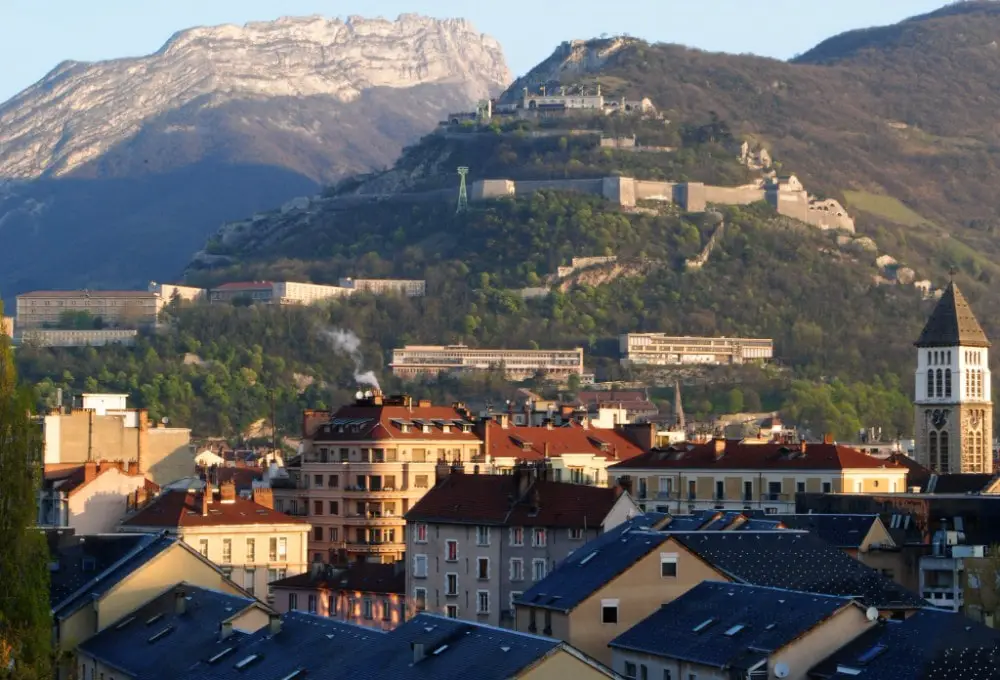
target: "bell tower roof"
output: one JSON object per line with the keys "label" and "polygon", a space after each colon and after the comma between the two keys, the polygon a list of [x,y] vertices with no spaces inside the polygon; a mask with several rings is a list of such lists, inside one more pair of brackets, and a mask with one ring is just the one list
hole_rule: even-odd
{"label": "bell tower roof", "polygon": [[919,338],[915,343],[915,347],[952,347],[956,346],[977,347],[990,347],[990,342],[972,311],[970,306],[956,284],[951,281],[928,320]]}

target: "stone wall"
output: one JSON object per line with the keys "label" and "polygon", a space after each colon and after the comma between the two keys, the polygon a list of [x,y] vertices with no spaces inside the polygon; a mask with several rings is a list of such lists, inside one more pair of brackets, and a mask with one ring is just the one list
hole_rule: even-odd
{"label": "stone wall", "polygon": [[649,200],[670,202],[674,202],[675,183],[667,182],[640,180],[634,180],[635,194],[636,200]]}

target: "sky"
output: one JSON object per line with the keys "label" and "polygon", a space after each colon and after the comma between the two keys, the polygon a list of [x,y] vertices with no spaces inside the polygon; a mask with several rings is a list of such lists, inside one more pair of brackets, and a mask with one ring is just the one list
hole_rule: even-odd
{"label": "sky", "polygon": [[768,0],[759,3],[746,0],[633,0],[620,4],[603,0],[0,0],[0,102],[6,101],[65,60],[90,61],[154,53],[176,31],[195,26],[245,22],[304,15],[383,17],[393,19],[401,13],[418,13],[440,18],[463,17],[472,21],[478,30],[500,40],[513,75],[520,75],[548,56],[562,40],[625,33],[652,41],[681,43],[706,50],[758,54],[787,60],[828,37],[847,30],[891,23],[941,7],[947,0]]}

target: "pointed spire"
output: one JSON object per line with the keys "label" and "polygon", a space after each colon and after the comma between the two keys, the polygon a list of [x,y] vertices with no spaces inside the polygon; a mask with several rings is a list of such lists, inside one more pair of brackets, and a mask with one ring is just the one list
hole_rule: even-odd
{"label": "pointed spire", "polygon": [[683,429],[685,428],[685,417],[682,404],[679,380],[675,382],[674,406],[675,424],[678,428]]}
{"label": "pointed spire", "polygon": [[954,346],[989,347],[990,343],[963,294],[952,279],[927,322],[915,346],[920,347],[950,347]]}

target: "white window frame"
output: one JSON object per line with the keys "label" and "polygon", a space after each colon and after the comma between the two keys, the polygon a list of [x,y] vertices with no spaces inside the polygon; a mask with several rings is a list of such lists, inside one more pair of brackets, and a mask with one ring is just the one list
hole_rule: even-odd
{"label": "white window frame", "polygon": [[[620,620],[620,600],[616,598],[617,599],[601,599],[601,605],[599,623],[602,625],[617,625]],[[605,623],[603,613],[606,608],[614,608],[616,611],[616,623]]]}
{"label": "white window frame", "polygon": [[[477,580],[483,580],[488,581],[491,576],[491,569],[490,558],[481,556],[476,558],[476,576]],[[480,570],[480,565],[485,561],[486,569],[486,575],[481,577]]]}
{"label": "white window frame", "polygon": [[[660,575],[661,579],[676,579],[678,574],[678,553],[660,553]],[[675,572],[673,576],[664,575],[663,570],[663,564],[674,564],[674,572]]]}
{"label": "white window frame", "polygon": [[254,564],[256,557],[256,543],[254,538],[246,538],[246,555],[245,562],[248,564]]}
{"label": "white window frame", "polygon": [[287,554],[288,556],[287,547],[287,537],[278,537],[277,551],[278,557],[278,561],[287,561]]}
{"label": "white window frame", "polygon": [[[545,579],[547,573],[547,561],[543,558],[532,559],[532,582],[538,582]],[[536,578],[539,566],[542,574],[540,578]]]}
{"label": "white window frame", "polygon": [[[534,527],[532,530],[532,547],[547,547],[547,530],[543,527]],[[540,536],[542,540],[538,540]]]}
{"label": "white window frame", "polygon": [[256,568],[249,567],[244,569],[243,588],[251,594],[255,594]]}
{"label": "white window frame", "polygon": [[[459,561],[459,541],[455,539],[446,539],[445,544],[445,562],[451,563],[455,563]],[[450,550],[450,545],[454,545],[454,559],[449,558]]]}
{"label": "white window frame", "polygon": [[[490,590],[476,590],[476,600],[477,614],[490,614]],[[484,596],[485,598],[485,609],[482,605]]]}
{"label": "white window frame", "polygon": [[[524,559],[519,557],[517,558],[510,558],[510,580],[513,582],[520,582],[524,580]],[[515,564],[519,565],[520,576],[515,576]]]}
{"label": "white window frame", "polygon": [[488,547],[490,543],[491,534],[489,526],[476,526],[476,545],[482,547]]}
{"label": "white window frame", "polygon": [[568,531],[568,536],[569,540],[582,540],[584,536],[582,528],[569,528]]}
{"label": "white window frame", "polygon": [[199,540],[199,554],[200,554],[207,559],[209,555],[210,547],[209,539],[203,538]]}
{"label": "white window frame", "polygon": [[427,533],[428,527],[426,523],[416,523],[414,527],[414,542],[423,544],[427,543]]}
{"label": "white window frame", "polygon": [[[447,596],[457,596],[459,593],[459,574],[456,572],[445,572],[444,588],[445,594]],[[455,587],[454,593],[448,589],[450,577],[454,577]]]}
{"label": "white window frame", "polygon": [[222,538],[222,564],[232,564],[232,538]]}
{"label": "white window frame", "polygon": [[[428,565],[429,563],[427,554],[416,554],[414,557],[413,578],[427,578],[428,574]],[[419,567],[422,565],[422,569]]]}
{"label": "white window frame", "polygon": [[514,616],[516,611],[515,602],[518,599],[523,595],[523,591],[511,591],[509,594],[509,610],[512,617]]}
{"label": "white window frame", "polygon": [[[515,547],[523,547],[524,543],[524,527],[510,527],[510,546]],[[520,540],[516,542],[515,538],[519,533]]]}

